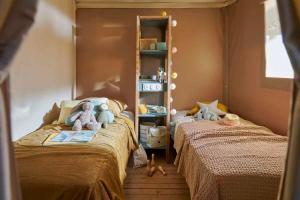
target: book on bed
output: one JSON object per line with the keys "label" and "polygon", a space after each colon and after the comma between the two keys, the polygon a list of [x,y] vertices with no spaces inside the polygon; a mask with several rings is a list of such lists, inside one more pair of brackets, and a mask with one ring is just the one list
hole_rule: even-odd
{"label": "book on bed", "polygon": [[82,143],[86,143],[91,141],[96,133],[96,131],[88,130],[82,130],[80,131],[63,131],[49,135],[47,139],[45,140],[43,144],[45,145],[58,144],[67,144]]}

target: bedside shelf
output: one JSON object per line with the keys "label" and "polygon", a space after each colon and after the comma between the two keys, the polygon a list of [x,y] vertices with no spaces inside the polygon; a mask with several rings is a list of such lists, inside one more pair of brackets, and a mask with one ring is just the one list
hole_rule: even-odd
{"label": "bedside shelf", "polygon": [[166,56],[168,51],[166,50],[140,50],[140,54],[142,55],[157,56]]}
{"label": "bedside shelf", "polygon": [[[143,130],[140,130],[141,123],[146,123],[148,122],[156,124],[156,126],[160,126],[169,127],[171,118],[170,114],[171,106],[171,90],[170,86],[171,82],[172,64],[172,16],[137,16],[136,43],[136,68],[135,109],[135,130],[139,138]],[[139,141],[145,149],[150,149],[165,150],[167,163],[169,162],[170,140],[170,133],[167,127],[165,141],[160,142],[166,142],[164,146],[157,148],[148,147],[146,144]],[[147,105],[147,114],[140,114],[139,105],[143,105],[141,104]],[[158,109],[158,111],[162,111],[167,113],[156,113],[156,108],[151,108],[151,105],[163,106],[165,109]],[[150,47],[153,49],[153,41],[148,41],[147,46],[145,40],[146,39],[152,39],[156,41],[155,50],[151,50]],[[156,139],[162,140],[165,138],[157,138]],[[157,80],[164,80],[161,82]]]}

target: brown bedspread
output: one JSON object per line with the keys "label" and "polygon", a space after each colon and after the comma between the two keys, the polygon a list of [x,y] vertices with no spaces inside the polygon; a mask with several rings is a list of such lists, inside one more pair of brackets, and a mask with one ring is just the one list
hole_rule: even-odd
{"label": "brown bedspread", "polygon": [[240,126],[233,127],[223,126],[211,121],[200,121],[189,123],[184,123],[179,126],[175,135],[175,142],[174,146],[178,154],[174,164],[178,166],[178,172],[185,176],[190,189],[192,199],[201,200],[275,200],[279,189],[280,179],[284,169],[284,163],[287,147],[287,137],[276,135],[268,129],[243,120]]}
{"label": "brown bedspread", "polygon": [[62,145],[43,146],[42,144],[49,134],[57,132],[57,130],[67,128],[56,125],[48,125],[39,130],[28,135],[16,142],[15,147],[15,152],[22,190],[23,200],[47,200],[62,199],[71,200],[118,199],[124,199],[124,193],[122,187],[126,174],[125,170],[130,152],[136,148],[137,143],[132,121],[124,117],[116,119],[117,123],[109,125],[107,129],[100,129],[91,142],[84,144]]}

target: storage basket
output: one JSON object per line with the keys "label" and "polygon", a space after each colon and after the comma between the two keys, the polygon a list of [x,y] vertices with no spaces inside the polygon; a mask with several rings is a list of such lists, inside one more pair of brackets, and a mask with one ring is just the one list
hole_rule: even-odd
{"label": "storage basket", "polygon": [[144,122],[140,124],[140,142],[145,143],[147,143],[148,132],[149,128],[154,127],[155,127],[155,123],[149,122]]}
{"label": "storage basket", "polygon": [[155,44],[156,46],[157,40],[156,38],[148,38],[146,39],[140,39],[140,50],[151,50],[150,46],[151,44]]}
{"label": "storage basket", "polygon": [[166,127],[164,126],[160,126],[156,127],[153,127],[149,128],[148,132],[147,145],[147,146],[151,148],[155,148],[164,147],[166,143]]}

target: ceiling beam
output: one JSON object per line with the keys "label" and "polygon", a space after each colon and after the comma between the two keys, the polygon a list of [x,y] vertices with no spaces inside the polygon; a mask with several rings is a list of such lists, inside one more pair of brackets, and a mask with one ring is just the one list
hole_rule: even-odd
{"label": "ceiling beam", "polygon": [[220,8],[228,6],[236,2],[238,0],[189,0],[185,1],[181,0],[152,0],[154,1],[146,0],[110,0],[112,1],[106,0],[76,0],[76,7],[79,8]]}

